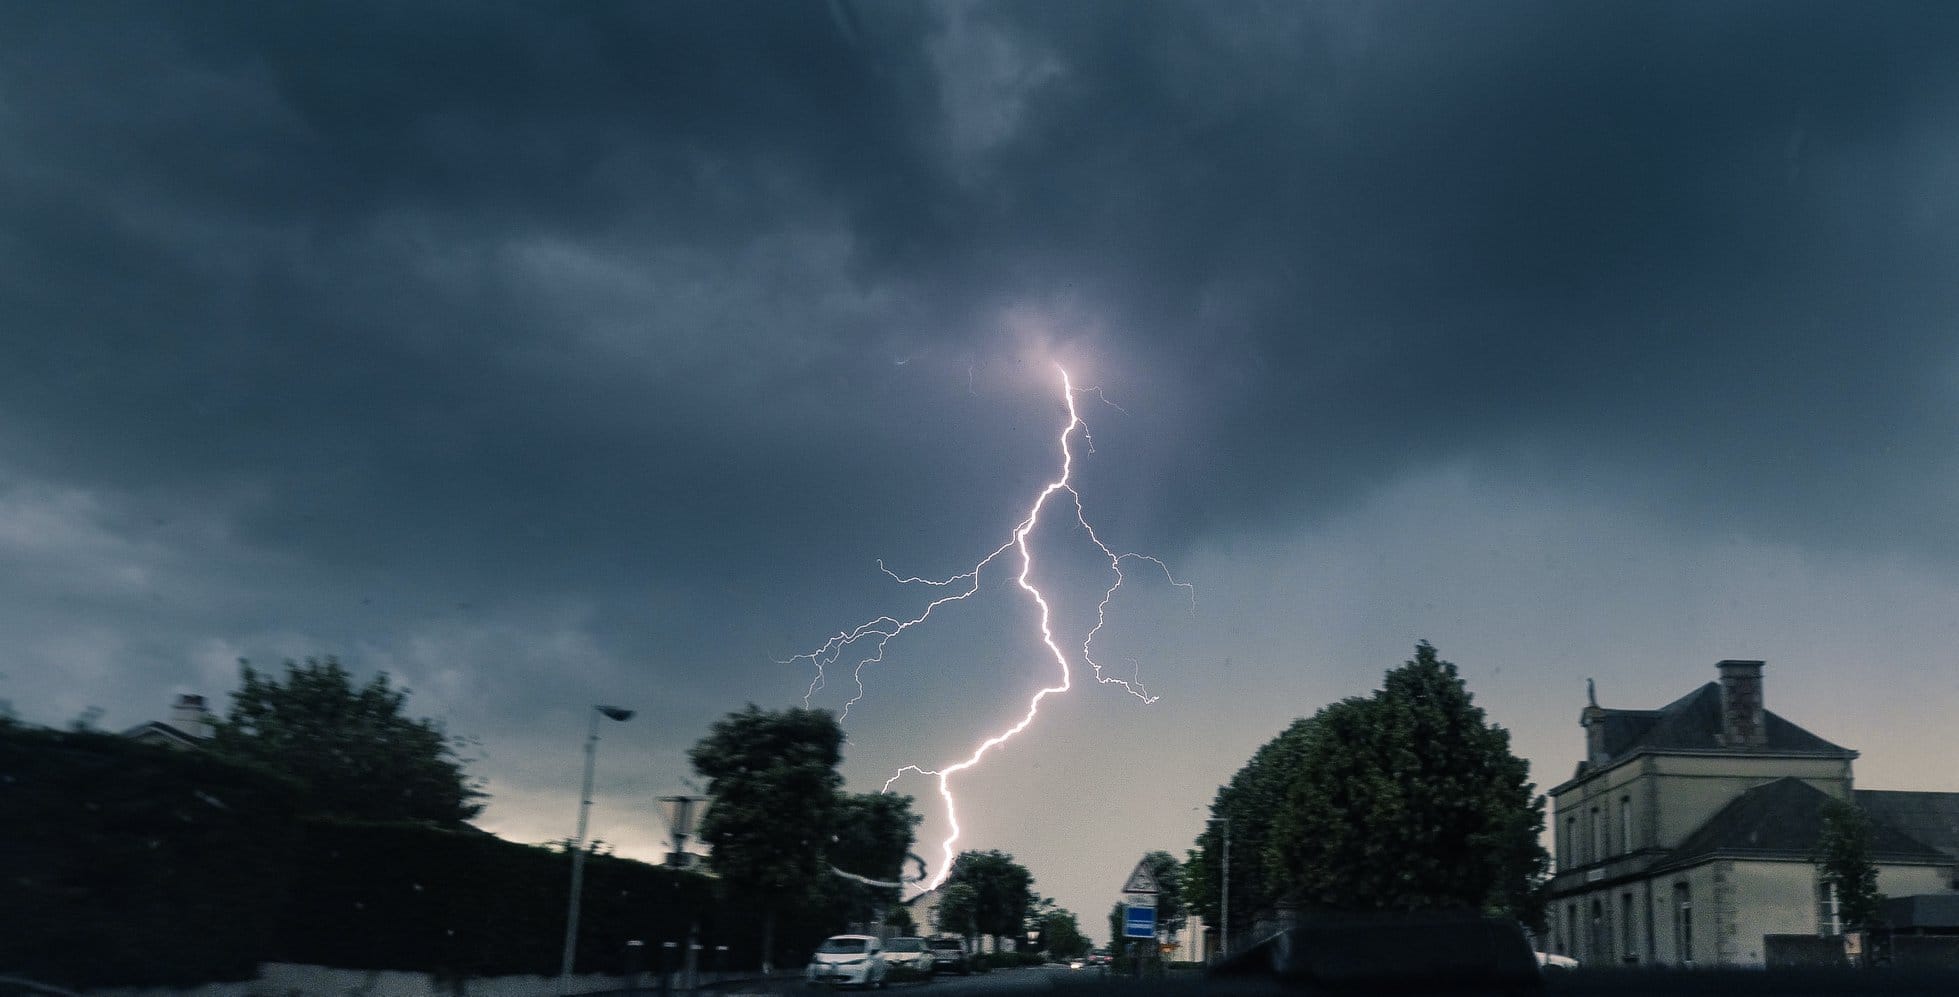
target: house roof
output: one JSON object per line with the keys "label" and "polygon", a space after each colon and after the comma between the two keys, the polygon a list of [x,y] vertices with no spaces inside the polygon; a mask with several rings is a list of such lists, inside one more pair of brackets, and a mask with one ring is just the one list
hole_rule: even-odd
{"label": "house roof", "polygon": [[1590,723],[1603,725],[1602,736],[1605,759],[1601,766],[1581,766],[1584,772],[1641,752],[1685,752],[1718,751],[1782,754],[1800,754],[1854,758],[1856,752],[1828,741],[1770,711],[1764,711],[1763,744],[1741,748],[1722,745],[1719,736],[1722,730],[1721,691],[1718,682],[1710,682],[1657,710],[1630,710],[1593,707],[1586,710]]}
{"label": "house roof", "polygon": [[[1785,777],[1748,790],[1725,805],[1660,863],[1662,867],[1682,865],[1718,854],[1753,858],[1812,860],[1821,835],[1824,805],[1833,797],[1796,777]],[[1951,862],[1949,855],[1880,820],[1872,820],[1870,849],[1874,861],[1914,864]]]}
{"label": "house roof", "polygon": [[152,721],[124,730],[121,736],[132,740],[159,741],[187,747],[199,747],[207,743],[208,738],[192,734],[170,724],[159,721]]}
{"label": "house roof", "polygon": [[1899,829],[1914,839],[1939,850],[1953,858],[1959,858],[1959,793],[1856,790],[1855,800],[1874,820]]}

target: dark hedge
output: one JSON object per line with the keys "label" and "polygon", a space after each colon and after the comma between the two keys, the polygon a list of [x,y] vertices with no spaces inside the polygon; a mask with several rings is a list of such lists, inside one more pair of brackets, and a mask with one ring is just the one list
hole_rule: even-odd
{"label": "dark hedge", "polygon": [[[160,748],[105,734],[63,732],[0,724],[0,942],[0,972],[75,988],[117,985],[178,985],[252,978],[263,960],[427,972],[446,977],[556,973],[561,953],[570,859],[564,852],[505,841],[483,832],[410,824],[357,824],[307,817],[300,788],[275,774],[204,751]],[[608,856],[592,856],[586,866],[579,969],[585,972],[623,972],[628,940],[644,941],[647,968],[658,967],[663,942],[686,944],[690,927],[699,924],[705,965],[713,966],[713,945],[730,944],[726,966],[756,962],[750,921],[723,916],[710,878]]]}
{"label": "dark hedge", "polygon": [[294,841],[297,788],[277,775],[202,752],[163,749],[104,734],[56,732],[8,725],[0,728],[0,883],[6,883],[6,903],[0,903],[0,970],[73,988],[117,984],[178,984],[251,978],[263,954],[276,948]]}

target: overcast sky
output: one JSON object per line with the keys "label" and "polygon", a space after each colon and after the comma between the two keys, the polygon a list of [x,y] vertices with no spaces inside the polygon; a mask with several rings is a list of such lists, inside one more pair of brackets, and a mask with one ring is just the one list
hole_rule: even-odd
{"label": "overcast sky", "polygon": [[[612,702],[642,712],[604,732],[593,832],[633,856],[665,849],[653,797],[686,789],[685,749],[729,709],[800,705],[814,673],[793,657],[870,618],[913,615],[933,593],[885,576],[954,576],[1005,542],[1060,463],[1064,364],[1095,446],[1075,437],[1083,509],[1112,550],[1157,554],[1195,594],[1133,570],[1095,643],[1109,674],[1145,682],[1155,703],[1077,678],[1023,733],[957,779],[965,846],[1010,851],[1094,932],[1142,851],[1187,848],[1215,787],[1292,718],[1372,688],[1424,638],[1452,660],[1546,788],[1571,775],[1587,676],[1606,706],[1654,708],[1712,678],[1719,658],[1765,658],[1768,707],[1862,755],[1860,787],[1959,791],[1952,720],[1959,703],[1959,9],[1950,4],[837,3],[0,5],[0,695],[23,720],[61,725],[93,706],[110,729],[162,718],[177,692],[230,693],[238,664],[334,653],[362,677],[382,669],[413,690],[411,707],[476,740],[470,768],[493,794],[483,825],[525,842],[571,834],[587,707]],[[850,788],[875,791],[900,765],[954,762],[1060,677],[1004,559],[975,595],[891,643],[847,721]],[[1064,646],[1079,649],[1107,580],[1080,530],[1042,529],[1029,538]],[[913,776],[928,858],[948,828],[930,783]],[[840,709],[856,689],[833,673],[810,703]]]}

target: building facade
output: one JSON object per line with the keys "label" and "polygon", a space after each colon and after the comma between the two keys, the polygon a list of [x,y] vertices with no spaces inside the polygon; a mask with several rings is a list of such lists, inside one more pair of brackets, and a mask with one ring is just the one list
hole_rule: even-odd
{"label": "building facade", "polygon": [[1881,891],[1892,898],[1959,893],[1959,793],[1856,791],[1852,772],[1857,752],[1827,741],[1765,709],[1763,662],[1731,660],[1717,664],[1718,678],[1657,710],[1604,709],[1592,696],[1580,716],[1587,749],[1572,778],[1550,790],[1554,840],[1547,948],[1588,965],[1757,966],[1765,964],[1769,935],[1831,935],[1841,930],[1831,889],[1823,884],[1814,859],[1828,800],[1854,800],[1874,819],[1872,843]]}

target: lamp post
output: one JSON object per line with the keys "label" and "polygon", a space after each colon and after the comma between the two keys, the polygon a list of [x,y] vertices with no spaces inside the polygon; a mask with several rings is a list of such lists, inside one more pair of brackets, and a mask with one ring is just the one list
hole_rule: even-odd
{"label": "lamp post", "polygon": [[613,706],[593,705],[585,751],[585,763],[576,834],[572,848],[572,860],[567,921],[561,967],[559,991],[561,997],[569,992],[574,967],[580,907],[588,814],[592,795],[596,752],[599,739],[599,720],[601,716],[619,722],[631,720],[634,711]]}
{"label": "lamp post", "polygon": [[1229,953],[1230,945],[1229,916],[1230,862],[1231,823],[1229,817],[1208,817],[1206,823],[1221,823],[1223,828],[1222,871],[1220,893],[1220,940],[1218,954],[1220,958]]}

